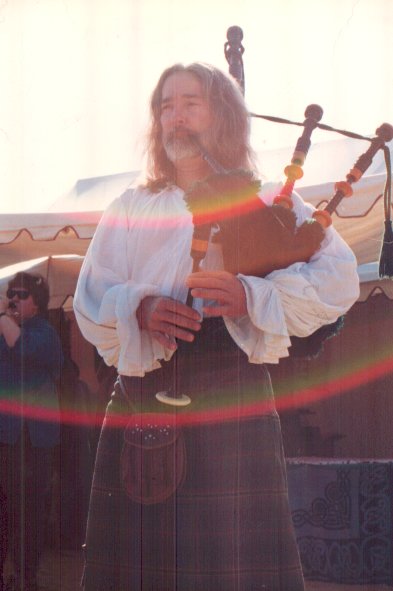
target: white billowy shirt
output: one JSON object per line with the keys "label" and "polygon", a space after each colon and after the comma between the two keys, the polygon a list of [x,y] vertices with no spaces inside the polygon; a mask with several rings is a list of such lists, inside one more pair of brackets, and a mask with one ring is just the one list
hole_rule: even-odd
{"label": "white billowy shirt", "polygon": [[[192,217],[185,204],[183,191],[176,187],[168,187],[154,194],[142,186],[127,191],[110,205],[102,217],[88,250],[80,274],[74,300],[74,311],[83,336],[94,345],[107,364],[116,366],[120,375],[140,376],[161,366],[159,359],[169,359],[173,352],[165,349],[144,330],[139,329],[136,312],[141,301],[145,296],[162,295],[186,302],[187,293],[185,281],[192,269],[190,250],[193,231]],[[237,319],[224,317],[225,324],[231,336],[252,363],[277,363],[280,358],[288,356],[289,336],[307,336],[323,325],[331,323],[348,310],[359,296],[359,287],[356,260],[352,252],[333,227],[329,227],[321,247],[308,263],[296,263],[285,269],[273,272],[264,278],[239,275],[246,292],[248,315]],[[222,254],[219,246],[211,242],[201,268],[208,270],[222,270]],[[294,193],[293,200],[298,225],[311,216],[314,208]],[[280,190],[278,185],[264,184],[259,195],[268,206]]]}

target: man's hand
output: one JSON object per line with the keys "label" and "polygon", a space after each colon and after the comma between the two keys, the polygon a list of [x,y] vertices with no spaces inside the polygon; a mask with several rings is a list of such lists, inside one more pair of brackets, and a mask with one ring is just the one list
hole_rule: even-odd
{"label": "man's hand", "polygon": [[247,314],[247,309],[246,294],[243,286],[240,280],[234,275],[226,271],[212,272],[199,271],[190,275],[187,279],[186,284],[191,289],[191,293],[193,297],[216,301],[217,305],[202,308],[206,316],[227,316],[233,318],[241,317]]}
{"label": "man's hand", "polygon": [[201,318],[198,312],[186,305],[176,300],[170,298],[158,296],[147,296],[142,301],[137,311],[137,317],[140,329],[146,330],[164,347],[175,351],[177,347],[175,339],[179,339],[190,342],[194,341],[194,336],[193,332],[200,330],[200,326]]}

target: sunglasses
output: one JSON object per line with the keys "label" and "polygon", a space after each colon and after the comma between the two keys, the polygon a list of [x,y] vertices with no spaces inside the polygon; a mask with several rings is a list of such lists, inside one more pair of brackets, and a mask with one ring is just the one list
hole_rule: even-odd
{"label": "sunglasses", "polygon": [[25,300],[30,296],[30,292],[28,290],[11,288],[7,290],[6,294],[7,298],[11,300],[12,299],[16,296],[18,296],[19,300]]}

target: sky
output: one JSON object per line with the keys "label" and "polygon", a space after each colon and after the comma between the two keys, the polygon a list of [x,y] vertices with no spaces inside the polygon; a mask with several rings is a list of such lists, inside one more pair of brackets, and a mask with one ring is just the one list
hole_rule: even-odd
{"label": "sky", "polygon": [[[149,96],[162,70],[176,62],[206,61],[228,71],[223,49],[228,27],[238,24],[243,30],[244,61],[247,105],[254,112],[302,121],[307,104],[318,103],[324,109],[323,123],[370,136],[383,121],[393,123],[393,0],[236,0],[201,0],[197,2],[171,0],[0,0],[0,213],[44,211],[70,191],[78,179],[115,174],[141,169]],[[253,120],[252,135],[254,148],[260,153],[284,146],[294,147],[300,129]],[[338,135],[318,131],[313,134],[314,143],[337,140]],[[319,165],[321,178],[329,174],[325,162]]]}

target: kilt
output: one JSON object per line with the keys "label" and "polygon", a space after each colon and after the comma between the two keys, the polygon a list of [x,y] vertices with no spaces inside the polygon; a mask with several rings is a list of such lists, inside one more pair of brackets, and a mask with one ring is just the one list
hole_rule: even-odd
{"label": "kilt", "polygon": [[[83,584],[86,591],[303,591],[304,585],[288,501],[286,477],[279,418],[275,410],[269,374],[265,366],[249,364],[245,354],[233,343],[220,319],[203,321],[204,327],[194,344],[182,347],[165,369],[154,371],[141,378],[121,378],[122,388],[117,383],[106,413],[98,448],[88,516]],[[185,449],[184,476],[173,493],[166,499],[148,505],[131,499],[125,492],[121,478],[120,459],[124,445],[124,427],[119,424],[119,417],[129,417],[132,422],[144,412],[174,413]],[[192,399],[192,404],[183,410],[174,410],[156,401],[154,394],[164,388],[169,375]],[[254,395],[266,401],[263,412],[254,415],[242,412]],[[222,421],[209,419],[210,414],[216,418],[221,409],[232,409]],[[198,409],[203,410],[206,420],[193,421],[194,411],[199,418]]]}

